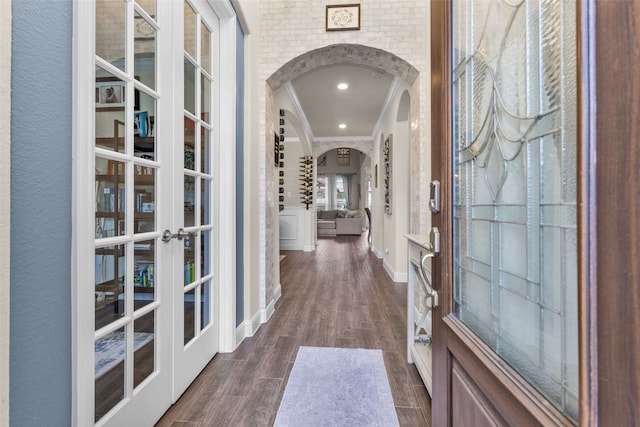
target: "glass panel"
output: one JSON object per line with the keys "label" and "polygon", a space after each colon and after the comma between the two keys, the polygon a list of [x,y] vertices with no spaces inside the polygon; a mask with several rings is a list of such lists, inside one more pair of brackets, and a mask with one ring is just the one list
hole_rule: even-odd
{"label": "glass panel", "polygon": [[184,169],[195,170],[195,122],[192,120],[185,117],[184,136]]}
{"label": "glass panel", "polygon": [[184,108],[193,114],[196,114],[196,68],[189,60],[185,58],[184,63]]}
{"label": "glass panel", "polygon": [[156,151],[155,136],[153,132],[153,128],[155,120],[156,100],[152,97],[144,93],[136,91],[137,110],[142,110],[134,112],[134,155],[137,157],[150,160],[155,160],[156,156],[155,151]]}
{"label": "glass panel", "polygon": [[101,148],[122,153],[125,149],[125,113],[124,108],[125,104],[124,99],[126,86],[124,81],[117,78],[100,67],[96,67],[95,110],[95,135],[96,137],[95,146]]}
{"label": "glass panel", "polygon": [[200,171],[206,174],[211,174],[211,143],[210,138],[211,132],[205,128],[201,126],[201,139],[200,143],[201,151],[200,161],[201,163],[201,167]]}
{"label": "glass panel", "polygon": [[211,92],[211,81],[203,75],[201,77],[201,119],[210,124],[211,122],[210,102]]}
{"label": "glass panel", "polygon": [[155,169],[150,167],[136,165],[136,173],[134,176],[134,193],[136,209],[134,219],[134,227],[136,233],[155,231],[155,225],[156,207],[155,200],[156,196]]}
{"label": "glass panel", "polygon": [[125,290],[124,284],[126,263],[125,245],[117,245],[95,249],[95,331],[119,319],[123,314]]}
{"label": "glass panel", "polygon": [[147,13],[152,17],[155,17],[156,11],[156,0],[136,0],[136,3]]}
{"label": "glass panel", "polygon": [[454,236],[454,310],[455,314],[528,381],[573,421],[577,421],[578,375],[576,193],[576,85],[575,2],[513,2],[495,1],[469,3],[458,1],[453,2],[453,82],[452,93]]}
{"label": "glass panel", "polygon": [[134,269],[133,273],[134,287],[134,310],[142,308],[155,300],[155,253],[154,240],[146,240],[134,243]]}
{"label": "glass panel", "polygon": [[95,238],[103,238],[126,234],[125,221],[126,200],[125,181],[125,163],[112,160],[108,160],[100,157],[96,157],[95,166],[96,170],[95,181],[96,194],[95,207]]}
{"label": "glass panel", "polygon": [[184,246],[184,285],[186,286],[190,284],[196,280],[197,273],[195,268],[196,264],[195,262],[196,256],[196,245],[197,237],[189,234],[183,238]]}
{"label": "glass panel", "polygon": [[202,230],[201,233],[201,277],[205,277],[211,273],[211,262],[212,258],[211,253],[211,244],[212,246],[211,237],[211,230]]}
{"label": "glass panel", "polygon": [[195,314],[195,288],[194,290],[189,291],[184,294],[184,343],[185,345],[195,337],[195,323],[196,319]]}
{"label": "glass panel", "polygon": [[202,284],[201,291],[202,292],[201,299],[201,305],[200,309],[201,317],[201,323],[200,328],[202,330],[211,323],[212,309],[212,300],[213,294],[211,285],[211,281],[207,281]]}
{"label": "glass panel", "polygon": [[195,177],[186,175],[184,177],[184,227],[190,227],[195,225]]}
{"label": "glass panel", "polygon": [[211,74],[211,32],[203,22],[201,22],[201,54],[200,63],[202,67],[207,73]]}
{"label": "glass panel", "polygon": [[125,332],[124,328],[120,328],[95,341],[94,345],[95,365],[95,420],[98,421],[119,402],[124,398],[124,362],[126,353],[125,340]]}
{"label": "glass panel", "polygon": [[185,52],[189,54],[193,59],[197,60],[196,53],[196,30],[197,26],[196,19],[196,14],[189,4],[185,0],[184,7],[184,48]]}
{"label": "glass panel", "polygon": [[121,70],[125,70],[125,42],[126,28],[125,23],[126,9],[126,5],[124,1],[105,0],[96,0],[96,54]]}
{"label": "glass panel", "polygon": [[138,80],[147,86],[153,89],[155,88],[156,38],[156,31],[153,26],[140,15],[136,13],[134,17],[134,74]]}
{"label": "glass panel", "polygon": [[155,315],[156,311],[152,311],[134,321],[134,388],[138,386],[145,379],[155,370]]}
{"label": "glass panel", "polygon": [[210,202],[211,204],[211,199],[212,181],[208,179],[204,179],[200,182],[202,183],[201,188],[201,221],[202,225],[207,225],[211,224],[211,215],[210,213],[211,209]]}

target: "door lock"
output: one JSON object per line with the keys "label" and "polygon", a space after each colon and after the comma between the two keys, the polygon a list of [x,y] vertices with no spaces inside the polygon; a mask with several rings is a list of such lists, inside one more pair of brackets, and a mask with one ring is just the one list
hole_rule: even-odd
{"label": "door lock", "polygon": [[171,239],[175,238],[178,240],[183,240],[183,238],[187,235],[189,235],[189,233],[184,233],[184,229],[180,228],[176,234],[172,234],[170,230],[168,229],[165,230],[162,235],[162,240],[163,242],[167,242],[171,241]]}
{"label": "door lock", "polygon": [[437,179],[430,182],[430,190],[429,209],[434,213],[439,213],[441,204],[440,189],[440,183]]}

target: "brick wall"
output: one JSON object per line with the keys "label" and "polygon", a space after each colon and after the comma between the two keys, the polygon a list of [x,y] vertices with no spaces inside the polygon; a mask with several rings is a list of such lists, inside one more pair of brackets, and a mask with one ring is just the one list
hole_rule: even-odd
{"label": "brick wall", "polygon": [[[429,75],[429,52],[428,39],[429,27],[428,2],[421,0],[408,1],[372,0],[361,1],[360,31],[325,31],[325,6],[330,2],[313,0],[246,0],[237,2],[244,8],[259,8],[259,31],[254,31],[258,38],[257,45],[258,53],[257,97],[256,102],[260,105],[259,128],[264,130],[259,147],[261,192],[265,197],[261,214],[266,221],[261,220],[260,240],[267,250],[261,258],[260,278],[266,286],[261,293],[265,305],[271,301],[278,283],[273,270],[274,259],[277,255],[273,249],[275,240],[277,212],[269,212],[277,199],[277,188],[269,188],[264,183],[275,182],[275,170],[266,148],[272,140],[266,137],[273,134],[273,91],[306,69],[344,59],[330,58],[331,53],[326,50],[321,50],[323,57],[306,53],[333,45],[349,45],[351,49],[347,56],[359,63],[378,60],[374,65],[401,77],[412,86],[411,124],[412,128],[410,153],[420,161],[412,163],[411,179],[412,183],[411,196],[411,232],[425,232],[428,226],[429,216],[420,208],[426,206],[425,195],[430,176],[429,157],[430,138]],[[372,51],[369,47],[389,53],[382,58],[377,54],[367,57]],[[406,61],[412,67],[405,67],[399,59]],[[302,61],[294,61],[300,55],[305,55]],[[417,69],[417,75],[412,74],[411,68]],[[333,0],[331,4],[341,3]]]}

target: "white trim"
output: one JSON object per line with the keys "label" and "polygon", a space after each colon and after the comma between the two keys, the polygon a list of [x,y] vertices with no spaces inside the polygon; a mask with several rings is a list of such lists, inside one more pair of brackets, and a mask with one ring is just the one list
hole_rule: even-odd
{"label": "white trim", "polygon": [[262,310],[259,310],[254,314],[250,320],[246,320],[239,325],[236,329],[235,337],[236,341],[234,349],[238,347],[244,339],[248,337],[252,337],[258,330],[262,324],[261,320],[263,316]]}
{"label": "white trim", "polygon": [[249,325],[248,325],[250,328],[247,333],[247,336],[253,336],[257,331],[261,325],[261,315],[260,311],[257,311],[252,317]]}
{"label": "white trim", "polygon": [[279,283],[274,291],[274,295],[272,300],[266,308],[260,310],[261,323],[266,323],[271,317],[275,310],[275,305],[281,296],[281,286]]}
{"label": "white trim", "polygon": [[[224,250],[220,249],[219,256],[220,268],[218,280],[220,288],[220,312],[219,351],[228,352],[233,350],[235,338],[236,304],[236,168],[236,112],[235,108],[219,108],[220,139],[220,161],[219,182],[225,185],[219,185],[219,242],[224,242]],[[224,83],[219,86],[220,93],[219,106],[236,106],[236,40],[237,22],[234,11],[228,1],[209,1],[212,7],[220,19],[220,76],[217,80]]]}
{"label": "white trim", "polygon": [[[11,139],[10,126],[3,126],[0,130],[0,198],[3,202],[0,206],[0,234],[2,238],[0,242],[0,425],[9,425],[9,410],[10,390],[9,386],[10,374],[10,252],[10,214],[11,188],[10,184],[11,168]],[[4,77],[0,78],[0,123],[11,124],[11,33],[12,29],[11,0],[6,1],[0,1],[0,75]]]}
{"label": "white trim", "polygon": [[301,105],[298,97],[294,87],[291,82],[286,82],[285,87],[288,93],[292,103],[296,111],[299,121],[302,125],[306,133],[309,137],[309,139],[313,141],[315,138],[307,118]]}
{"label": "white trim", "polygon": [[313,137],[311,141],[315,143],[332,142],[338,142],[336,143],[345,142],[362,142],[360,141],[369,142],[373,142],[374,138],[371,136],[349,136],[345,137]]}
{"label": "white trim", "polygon": [[90,113],[95,107],[94,92],[88,89],[95,86],[94,73],[86,71],[94,69],[95,48],[92,37],[85,36],[94,32],[95,2],[74,2],[73,36],[73,67],[72,106],[73,133],[72,140],[73,149],[72,172],[72,218],[73,230],[71,259],[72,335],[72,426],[94,425],[94,382],[86,380],[94,376],[94,364],[93,343],[94,327],[93,322],[85,321],[94,317],[94,290],[79,279],[87,275],[87,266],[95,265],[93,240],[86,237],[95,235],[93,220],[94,210],[92,198],[86,196],[94,193],[94,159],[92,145],[85,143],[94,139],[95,115]]}
{"label": "white trim", "polygon": [[407,277],[408,277],[406,272],[396,272],[391,265],[385,258],[383,261],[383,267],[392,280],[397,283],[406,283],[407,281]]}
{"label": "white trim", "polygon": [[395,98],[401,83],[402,83],[401,79],[397,75],[392,82],[381,110],[380,115],[374,127],[371,138],[373,139],[379,133],[381,126],[382,122],[388,111],[391,106],[392,102]]}
{"label": "white trim", "polygon": [[384,252],[380,250],[378,250],[374,245],[373,247],[372,245],[371,250],[378,259],[382,259],[384,256]]}
{"label": "white trim", "polygon": [[306,245],[303,247],[303,251],[306,252],[313,252],[315,250],[315,246],[313,245]]}

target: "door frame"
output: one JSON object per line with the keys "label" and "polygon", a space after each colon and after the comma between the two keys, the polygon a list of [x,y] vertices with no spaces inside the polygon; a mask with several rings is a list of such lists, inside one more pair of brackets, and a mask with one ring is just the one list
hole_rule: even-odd
{"label": "door frame", "polygon": [[[71,254],[71,319],[72,337],[71,360],[72,384],[71,415],[72,426],[93,425],[93,343],[94,329],[93,322],[85,321],[94,317],[93,290],[82,279],[93,272],[94,258],[94,207],[92,202],[94,171],[92,167],[94,160],[93,144],[86,144],[94,138],[94,117],[95,102],[93,89],[95,85],[94,69],[95,65],[95,1],[73,2],[73,46],[72,123],[73,127],[72,192],[72,218],[73,230]],[[235,297],[236,242],[235,229],[236,212],[235,163],[235,108],[218,109],[220,119],[219,180],[227,185],[220,188],[216,214],[219,218],[218,237],[228,250],[217,252],[219,267],[218,277],[219,287],[219,298],[214,307],[220,314],[220,320],[217,326],[221,353],[233,351],[236,342],[235,331]],[[206,1],[220,19],[220,63],[225,65],[220,70],[220,105],[236,105],[236,14],[229,0]]]}
{"label": "door frame", "polygon": [[[10,126],[3,126],[0,132],[0,198],[3,202],[0,208],[0,234],[3,238],[0,242],[0,396],[0,425],[9,425],[9,404],[10,394],[9,385],[10,303],[10,238],[11,164],[11,133]],[[11,19],[11,13],[12,1],[8,0],[0,3],[0,73],[3,77],[0,81],[0,122],[5,123],[10,123],[11,111],[11,56],[11,34],[12,30]]]}
{"label": "door frame", "polygon": [[[439,259],[432,263],[434,285],[440,296],[440,306],[434,310],[433,325],[433,426],[446,426],[452,423],[451,399],[447,395],[451,389],[452,351],[456,357],[480,370],[477,381],[483,384],[482,390],[493,405],[498,405],[491,397],[507,397],[508,403],[496,407],[492,415],[500,420],[504,414],[509,419],[535,420],[544,425],[560,425],[571,424],[564,416],[457,318],[453,314],[453,281],[449,266],[453,265],[452,237],[451,160],[452,153],[451,134],[451,1],[438,0],[431,3],[431,62],[432,142],[432,177],[441,181],[443,210],[431,216],[433,226],[438,227],[443,238]],[[579,349],[580,425],[596,425],[598,420],[593,404],[598,398],[594,375],[598,371],[594,362],[598,351],[594,345],[596,336],[596,281],[592,274],[596,264],[594,231],[595,227],[595,199],[593,191],[595,180],[592,168],[595,145],[589,127],[593,119],[592,105],[588,104],[592,97],[594,80],[589,68],[590,51],[593,46],[589,30],[593,25],[591,7],[595,0],[590,0],[589,5],[577,1],[576,19],[578,96],[577,130],[578,148],[578,241]],[[445,334],[437,332],[449,330]]]}
{"label": "door frame", "polygon": [[[635,370],[640,364],[640,322],[637,317],[640,310],[640,274],[636,258],[640,250],[640,197],[633,190],[640,181],[640,149],[636,143],[640,130],[640,111],[636,102],[640,97],[640,85],[634,84],[631,77],[640,74],[640,33],[633,30],[640,27],[640,4],[636,2],[607,2],[587,0],[577,3],[578,95],[578,124],[579,238],[578,242],[579,330],[579,424],[586,426],[596,426],[615,421],[616,425],[633,425],[640,416],[640,405],[630,403],[640,401],[640,376]],[[450,131],[447,117],[450,110],[448,50],[450,46],[449,33],[449,1],[432,1],[431,17],[432,37],[432,141],[442,141],[432,145],[432,158],[447,154]],[[445,275],[440,263],[451,261],[450,238],[443,240],[442,261],[434,263],[434,277],[439,276],[443,283],[441,307],[436,312],[433,320],[443,324],[443,310],[451,311],[450,277]],[[438,409],[439,395],[434,393],[434,426],[449,425],[449,409],[444,413]],[[443,216],[434,218],[434,225],[444,226],[450,219],[450,198],[443,197]],[[434,381],[439,390],[445,390],[447,378],[435,368]],[[433,177],[443,177],[445,172],[435,161]],[[443,195],[450,194],[449,182],[443,180]],[[450,236],[449,228],[442,230],[444,236]]]}

